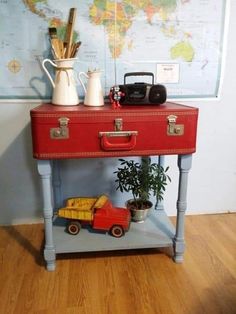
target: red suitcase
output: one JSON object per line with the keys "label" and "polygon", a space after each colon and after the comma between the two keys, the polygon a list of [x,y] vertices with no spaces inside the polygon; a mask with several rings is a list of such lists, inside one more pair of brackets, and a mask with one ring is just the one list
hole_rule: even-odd
{"label": "red suitcase", "polygon": [[123,106],[118,109],[112,109],[110,105],[106,105],[103,107],[87,107],[82,105],[70,107],[66,106],[57,106],[49,104],[43,104],[31,111],[31,119],[33,146],[33,156],[37,159],[50,159],[69,158],[92,157],[133,156],[181,154],[187,154],[194,153],[196,149],[196,141],[198,109],[196,108],[168,102],[158,106]]}

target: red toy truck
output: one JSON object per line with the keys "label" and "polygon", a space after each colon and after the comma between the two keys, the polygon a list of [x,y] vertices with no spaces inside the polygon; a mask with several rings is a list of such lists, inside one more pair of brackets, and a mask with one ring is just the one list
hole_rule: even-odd
{"label": "red toy truck", "polygon": [[91,225],[93,229],[108,231],[113,236],[117,238],[123,236],[125,232],[129,230],[131,216],[129,210],[122,208],[118,208],[114,207],[106,195],[102,195],[96,198],[79,197],[67,199],[66,207],[58,209],[58,216],[68,219],[67,231],[71,234],[74,235],[78,234],[82,225]]}

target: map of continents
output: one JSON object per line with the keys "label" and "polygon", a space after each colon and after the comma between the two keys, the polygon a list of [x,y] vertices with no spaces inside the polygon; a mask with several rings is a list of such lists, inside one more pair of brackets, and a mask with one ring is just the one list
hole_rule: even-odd
{"label": "map of continents", "polygon": [[[105,94],[114,83],[122,84],[124,73],[136,71],[148,71],[154,73],[157,80],[166,77],[161,75],[159,69],[171,70],[176,76],[171,82],[165,81],[170,98],[181,97],[213,97],[217,96],[221,63],[221,49],[225,10],[225,1],[221,0],[216,3],[212,0],[207,0],[198,2],[191,0],[106,0],[63,1],[59,0],[5,0],[0,3],[0,8],[4,18],[1,31],[7,40],[0,42],[0,51],[8,50],[5,65],[0,74],[5,72],[7,80],[0,79],[0,91],[3,98],[14,91],[16,98],[50,98],[52,92],[45,76],[43,76],[40,64],[44,57],[51,57],[49,43],[47,35],[49,26],[56,26],[60,37],[64,37],[68,15],[70,7],[77,7],[77,17],[74,38],[82,41],[77,67],[77,71],[86,71],[90,67],[98,67],[104,70],[103,83]],[[16,38],[19,38],[19,28],[12,28],[7,38],[7,30],[10,24],[6,19],[13,13],[17,16],[16,20],[20,21],[23,31],[21,35],[22,47],[16,47]],[[78,85],[78,93],[83,94],[82,88]],[[211,18],[207,12],[212,12]],[[188,78],[194,76],[194,81]]]}
{"label": "map of continents", "polygon": [[[128,0],[117,3],[113,1],[103,1],[95,0],[91,6],[89,12],[91,22],[97,25],[103,25],[108,35],[109,48],[113,58],[119,58],[125,46],[127,32],[132,26],[132,22],[141,10],[145,15],[147,21],[151,26],[153,17],[158,14],[163,23],[164,26],[170,14],[176,11],[177,1],[175,0],[160,1],[156,0],[144,0],[142,1]],[[193,46],[187,40],[178,44],[172,48],[172,56],[173,58],[182,56],[186,61],[192,61],[194,54]],[[175,31],[174,28],[169,29],[169,34],[167,28],[163,27],[162,32],[168,36],[174,35]]]}
{"label": "map of continents", "polygon": [[[103,25],[108,35],[108,43],[111,55],[114,58],[119,58],[124,48],[127,32],[131,27],[133,21],[140,11],[144,12],[148,23],[152,25],[152,18],[157,14],[159,15],[163,23],[162,31],[167,36],[174,36],[175,30],[173,26],[168,30],[165,26],[165,23],[168,19],[170,14],[176,11],[177,1],[173,0],[159,1],[161,0],[144,0],[140,1],[132,0],[126,0],[119,2],[108,0],[94,0],[93,3],[89,6],[89,18],[92,23],[99,26]],[[44,8],[48,6],[48,0],[23,0],[30,10],[34,13],[48,20],[51,27],[52,26],[56,26],[59,30],[62,38],[65,32],[65,22],[57,18],[47,18],[47,11],[42,9],[44,4]],[[182,57],[187,61],[193,61],[194,52],[193,48],[188,40],[188,36],[186,33],[186,39],[175,46],[171,48],[171,54],[173,58]],[[188,1],[184,0],[183,3]]]}

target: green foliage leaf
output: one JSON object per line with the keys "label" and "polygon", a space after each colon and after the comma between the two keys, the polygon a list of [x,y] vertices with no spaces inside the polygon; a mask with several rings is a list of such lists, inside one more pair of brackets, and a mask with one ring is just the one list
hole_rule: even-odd
{"label": "green foliage leaf", "polygon": [[136,162],[133,160],[129,160],[119,159],[121,165],[117,168],[118,170],[113,172],[118,178],[114,181],[119,184],[117,185],[116,189],[123,193],[124,192],[132,192],[133,197],[137,202],[137,198],[138,199],[144,202],[149,199],[152,192],[155,197],[157,202],[163,199],[163,194],[166,189],[167,181],[171,181],[170,177],[166,174],[169,169],[169,167],[164,168],[156,163],[151,163],[151,157],[145,158],[142,158],[142,162]]}

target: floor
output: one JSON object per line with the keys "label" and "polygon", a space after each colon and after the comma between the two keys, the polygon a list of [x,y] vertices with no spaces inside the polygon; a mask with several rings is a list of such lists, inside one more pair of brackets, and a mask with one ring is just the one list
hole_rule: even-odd
{"label": "floor", "polygon": [[154,249],[117,252],[58,255],[57,267],[55,272],[46,272],[42,256],[43,238],[43,225],[27,225],[4,227],[0,227],[0,314],[12,313],[21,314],[32,313],[65,314],[69,313],[90,314],[152,314],[156,313],[171,314],[198,314],[209,313],[236,314],[236,214],[186,216],[186,250],[184,264],[175,264],[171,258],[172,250],[166,249],[161,251]]}

